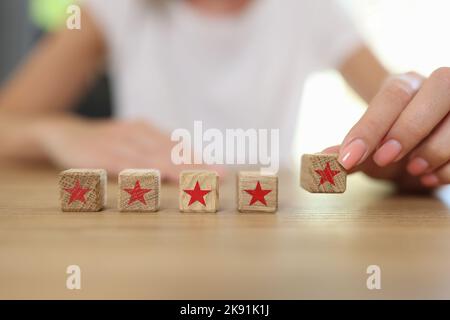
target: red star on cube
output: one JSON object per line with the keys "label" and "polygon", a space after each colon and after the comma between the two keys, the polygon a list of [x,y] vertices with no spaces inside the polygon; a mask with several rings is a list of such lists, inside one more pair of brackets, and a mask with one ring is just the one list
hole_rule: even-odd
{"label": "red star on cube", "polygon": [[128,205],[130,205],[137,201],[141,202],[142,204],[146,205],[146,201],[144,197],[148,192],[152,191],[152,189],[149,189],[141,188],[139,179],[137,180],[135,184],[134,188],[130,189],[131,188],[125,188],[124,191],[125,191],[131,195],[129,201],[128,200]]}
{"label": "red star on cube", "polygon": [[86,188],[82,188],[80,184],[79,180],[76,180],[74,187],[70,188],[63,188],[66,192],[70,193],[70,198],[68,204],[70,204],[76,201],[79,201],[83,203],[87,203],[86,202],[85,194],[91,190],[92,189]]}
{"label": "red star on cube", "polygon": [[190,190],[184,189],[185,190],[182,190],[191,196],[188,206],[189,204],[189,206],[196,202],[198,202],[205,206],[206,206],[206,202],[205,201],[204,196],[211,192],[211,190],[203,190],[201,189],[198,181],[197,181],[195,186],[194,189]]}
{"label": "red star on cube", "polygon": [[259,181],[258,181],[255,189],[253,190],[244,190],[244,191],[252,196],[252,198],[249,204],[249,205],[253,205],[257,202],[259,202],[266,206],[267,206],[266,199],[265,201],[265,196],[271,192],[273,190],[263,190]]}
{"label": "red star on cube", "polygon": [[322,185],[326,183],[327,182],[333,185],[334,186],[335,184],[334,177],[340,173],[340,171],[336,170],[332,170],[330,166],[330,162],[327,162],[326,166],[324,170],[315,170],[316,173],[320,175],[321,179],[320,181],[320,185]]}

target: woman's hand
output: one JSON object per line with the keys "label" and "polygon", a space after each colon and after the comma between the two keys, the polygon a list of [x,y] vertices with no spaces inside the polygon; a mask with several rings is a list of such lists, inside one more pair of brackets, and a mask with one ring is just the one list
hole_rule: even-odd
{"label": "woman's hand", "polygon": [[169,137],[147,123],[142,121],[92,120],[66,118],[62,120],[60,119],[47,120],[39,125],[37,132],[38,140],[51,161],[61,167],[68,168],[102,168],[113,174],[117,174],[125,168],[153,168],[161,170],[162,178],[173,181],[177,181],[181,171],[187,168],[183,166],[175,166],[171,160],[171,151],[173,144]]}
{"label": "woman's hand", "polygon": [[404,175],[418,178],[423,186],[431,188],[450,183],[450,68],[439,68],[427,79],[415,73],[410,73],[389,78],[372,101],[368,109],[364,115],[347,135],[339,149],[339,161],[348,170],[362,169],[372,176],[387,177],[398,181],[404,179]]}

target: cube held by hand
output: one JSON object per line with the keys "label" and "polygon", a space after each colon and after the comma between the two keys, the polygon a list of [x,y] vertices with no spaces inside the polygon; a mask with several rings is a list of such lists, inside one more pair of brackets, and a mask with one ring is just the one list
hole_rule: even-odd
{"label": "cube held by hand", "polygon": [[306,190],[312,193],[344,193],[346,190],[346,183],[347,175],[346,170],[342,167],[338,161],[338,154],[323,154],[319,153],[317,154],[306,154],[302,156],[301,173],[301,186]]}

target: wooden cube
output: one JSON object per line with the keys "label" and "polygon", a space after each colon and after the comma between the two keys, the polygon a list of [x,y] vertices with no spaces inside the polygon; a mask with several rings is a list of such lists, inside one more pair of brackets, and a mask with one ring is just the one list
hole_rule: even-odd
{"label": "wooden cube", "polygon": [[158,170],[146,169],[128,169],[122,171],[119,175],[118,182],[119,188],[118,207],[121,212],[155,212],[159,210],[160,202],[160,191],[161,187],[160,178],[160,173]]}
{"label": "wooden cube", "polygon": [[184,171],[180,173],[179,196],[179,208],[181,212],[208,213],[212,213],[217,212],[219,204],[219,194],[218,175],[216,172],[208,171]]}
{"label": "wooden cube", "polygon": [[238,175],[238,210],[241,212],[253,213],[252,212],[272,213],[277,211],[278,205],[278,179],[277,175],[271,174],[262,174],[259,172],[240,172]]}
{"label": "wooden cube", "polygon": [[102,210],[106,203],[106,192],[107,174],[105,170],[99,169],[70,169],[60,173],[59,177],[60,197],[62,211],[75,212],[94,212]]}
{"label": "wooden cube", "polygon": [[338,154],[322,154],[306,154],[302,156],[301,175],[301,186],[306,190],[312,193],[344,193],[346,189],[346,182],[347,174],[345,170],[338,161]]}

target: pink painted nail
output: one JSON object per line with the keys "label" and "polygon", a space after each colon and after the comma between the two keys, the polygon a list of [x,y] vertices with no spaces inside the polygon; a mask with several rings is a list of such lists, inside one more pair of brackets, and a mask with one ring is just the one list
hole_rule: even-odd
{"label": "pink painted nail", "polygon": [[346,170],[350,170],[361,162],[368,149],[366,143],[361,139],[357,139],[352,141],[352,142],[342,149],[338,160],[341,164]]}
{"label": "pink painted nail", "polygon": [[408,164],[407,169],[410,174],[414,176],[418,176],[424,173],[429,167],[429,163],[425,160],[422,158],[419,157],[415,158]]}
{"label": "pink painted nail", "polygon": [[434,174],[430,174],[422,177],[421,180],[422,184],[427,187],[437,187],[440,183],[439,178]]}
{"label": "pink painted nail", "polygon": [[388,165],[398,158],[402,150],[402,145],[396,140],[391,139],[384,144],[383,144],[374,155],[373,158],[376,164],[381,167],[384,167]]}

